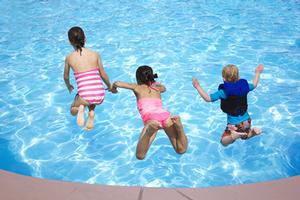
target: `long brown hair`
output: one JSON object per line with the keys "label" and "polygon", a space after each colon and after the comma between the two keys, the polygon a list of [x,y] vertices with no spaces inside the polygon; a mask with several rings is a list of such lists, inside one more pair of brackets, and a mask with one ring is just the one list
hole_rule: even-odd
{"label": "long brown hair", "polygon": [[80,52],[80,56],[81,54],[83,46],[84,48],[85,42],[85,35],[83,30],[79,27],[75,27],[77,26],[73,27],[68,31],[68,36],[70,43],[76,48],[76,52],[78,49]]}

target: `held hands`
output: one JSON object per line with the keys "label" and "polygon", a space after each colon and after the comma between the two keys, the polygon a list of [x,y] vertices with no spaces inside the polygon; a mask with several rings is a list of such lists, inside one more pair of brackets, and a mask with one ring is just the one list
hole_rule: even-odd
{"label": "held hands", "polygon": [[114,94],[119,92],[117,90],[117,87],[114,86],[114,83],[108,90],[112,93]]}
{"label": "held hands", "polygon": [[112,86],[112,87],[117,89],[118,85],[117,87],[117,81],[113,83]]}
{"label": "held hands", "polygon": [[261,64],[259,64],[256,68],[255,73],[257,74],[258,73],[259,74],[263,72],[264,66]]}

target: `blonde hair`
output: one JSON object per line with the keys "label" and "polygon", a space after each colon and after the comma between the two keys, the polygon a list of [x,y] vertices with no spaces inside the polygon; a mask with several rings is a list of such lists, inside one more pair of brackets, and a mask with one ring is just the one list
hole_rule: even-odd
{"label": "blonde hair", "polygon": [[234,82],[238,81],[239,77],[239,73],[238,69],[235,65],[231,64],[229,64],[225,66],[222,71],[222,77],[226,80],[224,81],[230,82]]}

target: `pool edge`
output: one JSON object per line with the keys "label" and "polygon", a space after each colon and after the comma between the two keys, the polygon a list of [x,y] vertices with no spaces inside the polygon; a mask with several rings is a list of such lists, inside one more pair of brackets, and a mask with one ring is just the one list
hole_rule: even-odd
{"label": "pool edge", "polygon": [[229,186],[202,188],[160,188],[138,187],[114,186],[99,185],[79,183],[49,180],[36,178],[25,176],[2,170],[0,170],[0,189],[1,199],[6,200],[41,200],[65,199],[80,200],[116,200],[120,199],[125,200],[149,200],[153,199],[158,200],[164,200],[168,199],[177,200],[196,200],[203,199],[207,200],[216,199],[228,200],[237,199],[249,200],[258,199],[268,199],[277,200],[281,199],[290,200],[295,199],[300,196],[300,175],[288,178],[254,184],[249,184]]}

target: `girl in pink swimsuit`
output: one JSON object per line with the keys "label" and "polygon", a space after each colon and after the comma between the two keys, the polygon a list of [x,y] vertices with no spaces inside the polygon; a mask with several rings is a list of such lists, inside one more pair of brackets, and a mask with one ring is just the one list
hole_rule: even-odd
{"label": "girl in pink swimsuit", "polygon": [[156,136],[158,130],[163,129],[169,138],[171,143],[173,147],[177,153],[181,154],[185,152],[187,148],[187,138],[184,132],[182,124],[179,116],[172,116],[168,111],[163,108],[161,98],[161,93],[165,92],[166,88],[162,84],[155,82],[154,78],[157,78],[157,74],[153,74],[153,71],[151,67],[145,65],[139,67],[136,72],[137,84],[133,83],[127,83],[118,81],[113,84],[113,88],[122,88],[129,89],[133,91],[137,99],[137,107],[143,121],[144,127],[141,133],[137,146],[136,153],[136,157],[139,159],[144,159],[147,152],[151,144]]}
{"label": "girl in pink swimsuit", "polygon": [[77,124],[80,126],[84,126],[84,110],[86,106],[89,109],[87,122],[86,123],[86,130],[94,129],[94,111],[95,107],[103,102],[105,94],[104,90],[104,86],[103,82],[105,83],[109,91],[116,93],[116,90],[113,88],[105,71],[100,57],[98,53],[84,47],[86,39],[83,30],[79,27],[72,27],[68,32],[69,40],[74,49],[65,59],[64,78],[65,83],[70,93],[71,93],[74,88],[70,83],[69,77],[70,67],[73,71],[76,79],[78,93],[75,98],[71,106],[71,115],[77,115]]}

